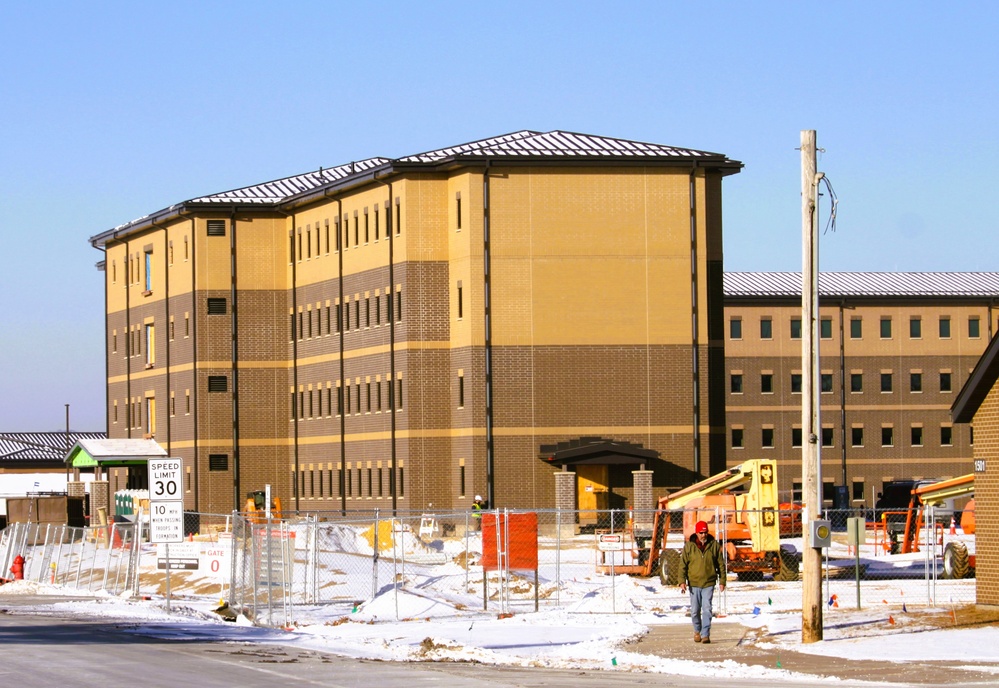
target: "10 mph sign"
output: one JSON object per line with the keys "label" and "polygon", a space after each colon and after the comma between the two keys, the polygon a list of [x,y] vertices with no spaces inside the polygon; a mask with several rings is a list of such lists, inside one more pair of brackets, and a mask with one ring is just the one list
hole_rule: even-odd
{"label": "10 mph sign", "polygon": [[148,464],[148,477],[150,501],[150,543],[174,543],[183,541],[183,501],[181,493],[182,467],[182,460],[177,458],[149,459]]}

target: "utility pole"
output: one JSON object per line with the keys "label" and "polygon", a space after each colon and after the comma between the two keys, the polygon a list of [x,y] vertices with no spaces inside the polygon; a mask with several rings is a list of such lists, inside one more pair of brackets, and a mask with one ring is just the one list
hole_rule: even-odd
{"label": "utility pole", "polygon": [[802,642],[809,643],[823,640],[822,603],[822,568],[821,549],[812,546],[809,524],[820,514],[822,504],[820,463],[821,429],[819,414],[819,291],[818,286],[819,262],[817,221],[818,217],[817,186],[821,177],[816,170],[816,130],[802,130],[801,134],[802,204],[802,264],[802,466],[804,517],[803,537]]}

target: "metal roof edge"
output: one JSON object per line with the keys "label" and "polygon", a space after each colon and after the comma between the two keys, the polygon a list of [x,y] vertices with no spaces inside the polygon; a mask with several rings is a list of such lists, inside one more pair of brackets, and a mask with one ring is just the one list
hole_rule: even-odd
{"label": "metal roof edge", "polygon": [[970,423],[999,378],[999,332],[993,338],[955,399],[950,411],[953,422],[960,423]]}

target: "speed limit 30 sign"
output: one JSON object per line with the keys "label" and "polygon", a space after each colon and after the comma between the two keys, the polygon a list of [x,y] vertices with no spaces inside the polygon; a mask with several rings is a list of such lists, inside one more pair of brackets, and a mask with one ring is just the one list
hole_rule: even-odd
{"label": "speed limit 30 sign", "polygon": [[164,459],[149,459],[148,464],[148,477],[150,501],[150,543],[174,543],[183,541],[183,501],[181,492],[182,468],[182,460],[178,458],[168,458]]}

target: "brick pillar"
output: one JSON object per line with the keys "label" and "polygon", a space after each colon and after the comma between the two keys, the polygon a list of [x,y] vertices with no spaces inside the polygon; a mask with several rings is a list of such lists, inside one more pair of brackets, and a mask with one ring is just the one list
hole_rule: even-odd
{"label": "brick pillar", "polygon": [[652,477],[654,471],[646,470],[637,470],[632,472],[633,476],[633,493],[632,508],[634,512],[634,524],[652,528],[654,511],[657,503],[653,491]]}
{"label": "brick pillar", "polygon": [[95,481],[90,482],[90,513],[92,516],[91,525],[97,525],[93,518],[97,513],[99,508],[106,508],[109,521],[113,520],[114,514],[113,509],[110,508],[110,485],[108,481]]}
{"label": "brick pillar", "polygon": [[561,512],[560,519],[562,536],[569,537],[576,535],[577,507],[576,503],[577,493],[576,472],[561,471],[554,474],[555,482],[556,501],[555,505]]}

